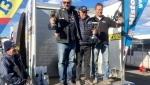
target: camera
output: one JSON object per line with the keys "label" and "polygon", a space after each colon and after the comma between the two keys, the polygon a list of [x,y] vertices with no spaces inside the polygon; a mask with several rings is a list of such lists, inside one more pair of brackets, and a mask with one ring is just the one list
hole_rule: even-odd
{"label": "camera", "polygon": [[[97,30],[99,26],[99,22],[91,22],[92,31],[93,30]],[[93,34],[91,38],[90,36],[90,42],[93,43],[98,43],[98,37],[97,39],[96,35]]]}

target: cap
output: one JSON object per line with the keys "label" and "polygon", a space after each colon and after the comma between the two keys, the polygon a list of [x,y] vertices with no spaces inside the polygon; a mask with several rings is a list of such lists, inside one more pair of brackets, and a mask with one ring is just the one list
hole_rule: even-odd
{"label": "cap", "polygon": [[89,11],[86,6],[81,6],[79,9],[79,11]]}
{"label": "cap", "polygon": [[17,45],[13,42],[11,41],[5,41],[4,44],[4,50],[7,51],[12,47]]}

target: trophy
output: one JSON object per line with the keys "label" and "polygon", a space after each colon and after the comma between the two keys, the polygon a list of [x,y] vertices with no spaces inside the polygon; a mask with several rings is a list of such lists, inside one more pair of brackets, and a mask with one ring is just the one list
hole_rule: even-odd
{"label": "trophy", "polygon": [[[49,15],[51,19],[52,17],[55,18],[56,18],[56,11],[55,10],[51,10]],[[50,26],[49,30],[56,30],[57,26],[57,24],[53,23],[55,24],[50,24]],[[58,27],[60,25],[58,22]]]}
{"label": "trophy", "polygon": [[[99,25],[99,22],[91,22],[92,28],[92,30],[97,30]],[[90,40],[91,43],[97,43],[98,41],[98,39],[95,34],[93,34]]]}
{"label": "trophy", "polygon": [[[56,17],[55,14],[56,16],[56,12],[53,10],[51,11],[50,12],[50,18],[54,17]],[[55,24],[51,24],[51,28],[56,28],[57,25]]]}

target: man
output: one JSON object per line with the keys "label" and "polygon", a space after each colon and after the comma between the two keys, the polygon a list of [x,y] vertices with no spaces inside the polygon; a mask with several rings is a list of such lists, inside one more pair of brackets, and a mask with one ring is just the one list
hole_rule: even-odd
{"label": "man", "polygon": [[[67,66],[67,80],[68,85],[73,85],[72,81],[71,83],[72,75],[72,71],[74,64],[75,53],[76,47],[76,39],[79,38],[80,38],[78,29],[79,23],[77,23],[79,19],[78,18],[78,14],[76,10],[75,12],[75,7],[73,6],[71,6],[72,1],[70,0],[62,0],[62,7],[57,11],[56,16],[57,17],[54,17],[50,18],[50,23],[49,27],[53,27],[54,24],[58,25],[55,27],[56,31],[55,34],[57,42],[58,56],[58,66],[59,74],[60,80],[59,78],[60,84],[60,85],[64,85],[65,80],[65,76],[64,76],[66,71],[65,70],[64,68],[66,68],[65,66]],[[68,59],[68,63],[69,64],[65,65],[65,63]],[[66,56],[66,54],[69,54],[69,56]]]}
{"label": "man", "polygon": [[[80,39],[78,44],[77,47],[77,59],[76,74],[76,85],[81,85],[80,78],[81,72],[82,60],[84,60],[84,67],[85,83],[87,85],[93,85],[93,84],[90,80],[90,67],[89,63],[90,65],[91,51],[91,46],[90,37],[93,36],[91,35],[95,33],[96,34],[95,30],[92,30],[91,21],[90,17],[87,15],[87,11],[88,11],[86,6],[81,6],[79,9],[79,15],[80,19],[79,20],[79,24],[80,28],[81,36],[82,39]],[[84,55],[84,59],[83,57]]]}
{"label": "man", "polygon": [[93,61],[92,65],[92,69],[93,77],[95,78],[93,82],[93,83],[97,83],[97,79],[98,75],[97,77],[98,69],[98,62],[97,64],[98,60],[99,52],[101,49],[102,59],[102,70],[104,75],[103,78],[103,83],[106,84],[110,84],[109,80],[108,82],[109,71],[108,73],[109,69],[108,56],[109,56],[108,47],[109,46],[108,31],[109,27],[115,27],[117,28],[121,26],[123,21],[123,20],[120,16],[119,21],[119,23],[117,23],[109,18],[106,17],[102,15],[103,7],[104,6],[100,3],[97,3],[95,7],[95,10],[96,14],[92,19],[92,21],[100,23],[99,24],[99,26],[97,30],[97,34],[96,35],[99,40],[98,39],[98,43],[93,46],[92,51],[94,51]]}
{"label": "man", "polygon": [[17,49],[15,44],[14,43],[14,42],[9,41],[5,41],[4,44],[4,48],[5,50],[2,57],[0,61],[0,85],[23,85],[28,84],[31,80],[28,74],[25,69],[23,64],[20,58],[20,55],[19,54],[15,54],[17,53]]}

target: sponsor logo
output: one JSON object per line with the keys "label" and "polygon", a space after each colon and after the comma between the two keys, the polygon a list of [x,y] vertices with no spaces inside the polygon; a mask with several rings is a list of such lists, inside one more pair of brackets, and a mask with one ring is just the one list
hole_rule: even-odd
{"label": "sponsor logo", "polygon": [[133,23],[135,19],[136,15],[136,6],[135,8],[136,4],[136,1],[134,0],[130,0],[130,8],[129,21],[129,23],[130,27]]}
{"label": "sponsor logo", "polygon": [[143,8],[142,0],[138,0],[138,2],[139,8]]}
{"label": "sponsor logo", "polygon": [[121,40],[121,33],[116,33],[114,34],[109,34],[109,39],[110,41],[115,40]]}
{"label": "sponsor logo", "polygon": [[106,21],[101,21],[104,23],[106,23]]}

